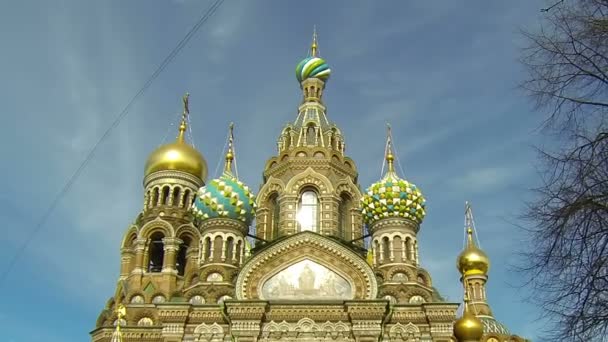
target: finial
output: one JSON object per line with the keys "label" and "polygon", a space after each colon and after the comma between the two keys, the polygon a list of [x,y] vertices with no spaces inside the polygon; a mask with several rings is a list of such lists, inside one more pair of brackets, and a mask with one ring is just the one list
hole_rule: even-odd
{"label": "finial", "polygon": [[121,320],[126,316],[126,309],[124,305],[123,304],[119,304],[116,309],[115,312],[117,316],[117,322],[113,338],[115,340],[122,341],[122,337],[120,331]]}
{"label": "finial", "polygon": [[387,123],[387,140],[385,156],[388,166],[388,171],[390,172],[394,172],[394,157],[392,149],[392,140],[391,127],[389,123]]}
{"label": "finial", "polygon": [[189,113],[189,93],[186,93],[183,97],[182,99],[183,103],[183,110],[181,122],[179,128],[178,142],[184,142],[185,138],[185,133],[187,126],[187,120]]}
{"label": "finial", "polygon": [[313,39],[311,47],[311,51],[312,57],[317,57],[317,51],[318,47],[317,42],[317,38],[316,25],[314,25],[313,28]]}
{"label": "finial", "polygon": [[229,126],[229,135],[228,150],[225,157],[225,172],[231,173],[232,167],[232,163],[234,159],[234,155],[233,146],[234,136],[233,132],[234,128],[234,123],[231,122]]}
{"label": "finial", "polygon": [[472,209],[470,202],[466,201],[465,204],[465,225],[467,236],[467,246],[473,246],[475,245],[473,237],[473,226],[474,228]]}

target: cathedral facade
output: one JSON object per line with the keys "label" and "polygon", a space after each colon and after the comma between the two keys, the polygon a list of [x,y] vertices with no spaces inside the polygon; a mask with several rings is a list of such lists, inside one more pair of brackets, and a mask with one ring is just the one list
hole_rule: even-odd
{"label": "cathedral facade", "polygon": [[494,318],[486,299],[485,285],[489,268],[489,258],[476,246],[470,226],[467,245],[457,260],[465,301],[462,318],[456,319],[460,303],[447,303],[433,286],[432,276],[420,265],[417,236],[425,215],[425,200],[420,189],[396,173],[390,131],[385,152],[386,172],[383,178],[362,192],[355,162],[347,156],[343,133],[328,117],[322,97],[331,72],[327,63],[317,55],[316,35],[309,55],[296,66],[296,75],[303,95],[296,119],[279,133],[276,154],[268,159],[263,172],[263,183],[256,195],[233,173],[234,143],[231,125],[223,175],[207,181],[207,164],[204,158],[185,138],[189,112],[188,97],[184,96],[184,112],[176,141],[160,147],[150,155],[145,166],[143,209],[126,231],[120,247],[121,258],[120,273],[115,293],[108,301],[91,333],[92,341],[162,341],[167,342],[190,341],[472,341],[503,342],[524,340],[512,334]]}

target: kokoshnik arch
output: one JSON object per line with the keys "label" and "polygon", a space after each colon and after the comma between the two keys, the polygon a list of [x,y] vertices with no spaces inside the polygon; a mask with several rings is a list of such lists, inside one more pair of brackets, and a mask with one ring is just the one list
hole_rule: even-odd
{"label": "kokoshnik arch", "polygon": [[[393,166],[394,156],[389,131],[385,155],[388,172],[364,192],[360,190],[355,162],[346,155],[344,135],[328,118],[322,96],[331,73],[327,62],[319,56],[315,33],[309,55],[296,66],[296,76],[303,94],[296,119],[279,133],[277,154],[268,160],[263,171],[263,183],[257,196],[233,174],[234,138],[231,124],[224,171],[219,178],[207,181],[207,165],[204,156],[185,140],[189,112],[188,95],[183,98],[184,110],[176,141],[160,147],[150,155],[145,166],[143,208],[122,239],[120,277],[115,293],[107,302],[91,335],[93,341],[192,341],[468,341],[523,341],[495,319],[486,298],[485,284],[488,278],[489,259],[473,240],[472,210],[467,206],[467,245],[457,260],[464,291],[464,311],[458,320],[456,313],[460,303],[446,303],[434,287],[431,276],[420,264],[417,235],[425,216],[425,200],[420,188],[399,176]],[[255,234],[255,245],[250,247],[247,234]],[[363,239],[370,232],[369,248],[364,248]]]}

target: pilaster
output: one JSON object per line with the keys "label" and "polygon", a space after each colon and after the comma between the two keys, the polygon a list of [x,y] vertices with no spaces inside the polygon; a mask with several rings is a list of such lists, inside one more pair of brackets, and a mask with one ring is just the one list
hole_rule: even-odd
{"label": "pilaster", "polygon": [[264,316],[268,302],[264,301],[255,301],[241,302],[225,301],[226,312],[231,324],[230,329],[232,335],[235,339],[235,342],[254,342],[258,341],[261,332],[262,320]]}

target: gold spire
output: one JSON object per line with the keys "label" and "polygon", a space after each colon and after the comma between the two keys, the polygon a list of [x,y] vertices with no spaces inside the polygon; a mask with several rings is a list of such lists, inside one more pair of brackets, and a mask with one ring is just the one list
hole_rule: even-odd
{"label": "gold spire", "polygon": [[313,28],[313,38],[311,48],[311,53],[312,57],[317,57],[317,49],[318,51],[317,39],[316,24]]}
{"label": "gold spire", "polygon": [[470,275],[487,275],[490,266],[490,262],[488,257],[476,244],[473,237],[474,228],[472,208],[468,200],[465,204],[465,223],[467,238],[466,246],[457,259],[457,265],[458,269],[463,276]]}
{"label": "gold spire", "polygon": [[187,128],[187,121],[189,113],[189,93],[186,93],[183,97],[182,99],[183,103],[183,111],[181,120],[179,128],[179,134],[177,140],[179,142],[184,142],[185,140],[185,132]]}
{"label": "gold spire", "polygon": [[388,172],[394,172],[394,155],[392,149],[392,139],[391,128],[390,124],[387,123],[387,141],[385,155],[386,163],[387,161]]}
{"label": "gold spire", "polygon": [[468,302],[469,302],[468,291],[465,286],[464,302],[463,315],[454,323],[453,330],[454,335],[459,342],[475,342],[480,341],[482,337],[484,332],[482,323],[474,314],[469,311]]}
{"label": "gold spire", "polygon": [[234,128],[234,123],[230,123],[229,128],[229,133],[228,150],[225,157],[225,172],[230,173],[232,173],[232,163],[234,159],[234,153],[233,148],[234,136],[233,132]]}

